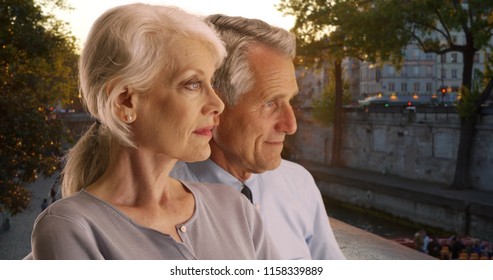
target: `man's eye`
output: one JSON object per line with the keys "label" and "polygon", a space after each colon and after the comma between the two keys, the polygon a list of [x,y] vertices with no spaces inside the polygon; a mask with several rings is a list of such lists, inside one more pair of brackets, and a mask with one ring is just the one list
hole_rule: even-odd
{"label": "man's eye", "polygon": [[201,87],[201,82],[197,81],[192,81],[194,82],[189,82],[185,84],[185,87],[190,90],[199,90]]}

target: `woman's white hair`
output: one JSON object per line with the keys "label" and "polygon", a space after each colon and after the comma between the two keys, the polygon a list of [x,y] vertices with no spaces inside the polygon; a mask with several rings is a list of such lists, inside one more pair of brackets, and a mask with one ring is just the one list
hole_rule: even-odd
{"label": "woman's white hair", "polygon": [[105,172],[111,153],[117,147],[123,145],[132,147],[134,144],[129,126],[118,118],[113,107],[117,96],[129,88],[138,94],[146,94],[155,84],[160,73],[166,69],[173,69],[174,58],[169,50],[173,48],[173,43],[179,38],[191,38],[203,42],[215,59],[218,68],[227,54],[223,44],[212,27],[199,17],[188,13],[176,7],[142,4],[131,4],[116,7],[107,11],[96,20],[91,29],[80,57],[79,73],[82,101],[86,109],[97,122],[82,137],[67,155],[63,175],[62,190],[63,196],[68,196],[91,184]]}

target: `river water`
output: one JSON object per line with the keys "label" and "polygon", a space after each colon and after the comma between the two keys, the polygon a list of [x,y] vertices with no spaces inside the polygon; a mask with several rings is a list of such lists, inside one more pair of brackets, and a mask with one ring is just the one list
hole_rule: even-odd
{"label": "river water", "polygon": [[[420,230],[421,226],[405,220],[394,217],[389,214],[386,214],[379,211],[368,210],[348,204],[324,198],[324,201],[328,215],[331,217],[353,226],[370,232],[385,238],[391,239],[394,238],[404,238],[404,237],[412,239],[415,233]],[[430,229],[426,228],[427,232]]]}

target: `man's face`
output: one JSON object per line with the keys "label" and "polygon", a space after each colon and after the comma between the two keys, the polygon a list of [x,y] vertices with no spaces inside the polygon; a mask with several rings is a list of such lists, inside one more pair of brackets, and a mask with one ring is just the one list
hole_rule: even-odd
{"label": "man's face", "polygon": [[286,134],[294,134],[297,128],[296,121],[290,101],[298,92],[294,68],[292,61],[289,57],[280,55],[263,46],[257,46],[250,48],[249,61],[254,73],[254,84],[252,89],[242,95],[235,106],[231,107],[227,106],[220,117],[220,123],[214,133],[211,159],[237,177],[241,178],[247,173],[261,173],[279,166],[281,158],[281,153]]}

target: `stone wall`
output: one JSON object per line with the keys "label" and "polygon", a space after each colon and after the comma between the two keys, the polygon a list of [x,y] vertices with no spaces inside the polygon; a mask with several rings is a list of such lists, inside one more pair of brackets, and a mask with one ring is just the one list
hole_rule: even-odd
{"label": "stone wall", "polygon": [[[460,121],[458,115],[449,111],[443,111],[435,114],[431,111],[424,113],[402,110],[392,112],[390,110],[377,112],[354,111],[345,113],[342,157],[345,167],[380,172],[384,174],[392,174],[414,179],[422,179],[433,182],[449,184],[453,182],[460,131]],[[298,130],[291,140],[294,159],[307,160],[323,163],[330,163],[331,154],[332,132],[331,127],[324,127],[310,119],[310,112],[298,113]],[[478,120],[472,159],[471,164],[471,177],[474,188],[480,190],[493,191],[493,144],[493,115],[487,115]]]}

